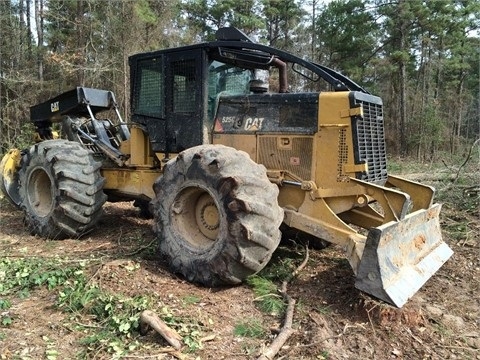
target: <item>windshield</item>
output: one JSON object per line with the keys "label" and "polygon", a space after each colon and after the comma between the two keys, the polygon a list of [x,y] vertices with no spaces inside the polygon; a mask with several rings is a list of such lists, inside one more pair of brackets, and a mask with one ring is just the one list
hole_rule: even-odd
{"label": "windshield", "polygon": [[250,70],[240,68],[233,65],[223,63],[215,60],[211,62],[209,66],[208,89],[208,119],[212,120],[217,106],[219,96],[224,95],[230,95],[249,94],[249,84],[253,77],[253,72]]}
{"label": "windshield", "polygon": [[233,65],[223,63],[215,60],[209,65],[209,96],[214,96],[215,98],[219,94],[226,91],[230,94],[244,94],[248,93],[248,85],[252,78],[252,71],[240,68]]}

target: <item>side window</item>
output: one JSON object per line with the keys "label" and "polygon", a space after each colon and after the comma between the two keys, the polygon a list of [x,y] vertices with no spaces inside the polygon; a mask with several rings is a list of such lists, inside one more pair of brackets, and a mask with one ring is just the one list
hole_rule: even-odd
{"label": "side window", "polygon": [[226,64],[215,60],[209,64],[208,93],[208,118],[213,120],[218,104],[218,97],[220,94],[225,95],[232,95],[249,94],[249,83],[253,78],[252,71],[236,67],[232,65]]}
{"label": "side window", "polygon": [[226,64],[214,60],[209,67],[209,96],[215,96],[222,92],[227,91],[230,95],[237,94],[245,94],[249,92],[248,86],[249,82],[253,77],[251,71]]}
{"label": "side window", "polygon": [[197,111],[196,101],[197,103],[197,86],[201,86],[197,82],[195,75],[195,60],[184,60],[178,61],[172,64],[173,78],[173,113],[188,113]]}
{"label": "side window", "polygon": [[135,89],[134,106],[134,113],[136,114],[160,118],[164,117],[164,89],[161,58],[154,58],[152,59],[140,60],[137,65],[137,76]]}

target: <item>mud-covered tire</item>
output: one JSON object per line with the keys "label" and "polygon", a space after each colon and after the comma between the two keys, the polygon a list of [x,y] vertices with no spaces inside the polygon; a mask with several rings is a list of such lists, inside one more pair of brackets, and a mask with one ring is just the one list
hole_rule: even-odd
{"label": "mud-covered tire", "polygon": [[95,226],[102,214],[102,207],[107,198],[102,189],[105,181],[100,172],[101,163],[94,160],[93,154],[84,148],[79,143],[63,140],[47,140],[32,146],[24,158],[25,161],[19,174],[21,196],[22,200],[21,207],[24,213],[25,223],[31,234],[52,239],[77,238],[87,233]]}
{"label": "mud-covered tire", "polygon": [[279,228],[283,218],[283,211],[277,203],[278,188],[267,179],[265,167],[252,161],[246,153],[232,148],[219,145],[202,145],[184,151],[166,164],[163,175],[154,183],[156,197],[152,202],[155,221],[154,229],[158,238],[160,253],[166,257],[173,272],[182,274],[187,280],[207,286],[213,286],[241,283],[246,277],[259,271],[267,264],[280,241],[281,235]]}

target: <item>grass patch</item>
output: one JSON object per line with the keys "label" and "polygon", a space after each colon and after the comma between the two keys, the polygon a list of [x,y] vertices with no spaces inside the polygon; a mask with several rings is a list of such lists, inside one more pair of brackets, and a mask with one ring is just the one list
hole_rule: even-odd
{"label": "grass patch", "polygon": [[265,329],[259,320],[254,318],[250,318],[236,324],[234,328],[234,335],[239,336],[251,338],[262,338],[267,334]]}
{"label": "grass patch", "polygon": [[289,278],[298,265],[296,263],[302,255],[298,252],[286,247],[279,247],[275,252],[271,260],[266,267],[257,274],[247,278],[247,283],[252,289],[255,295],[255,302],[259,309],[268,314],[275,316],[283,316],[284,312],[286,308],[286,304],[279,292],[279,287],[281,283]]}
{"label": "grass patch", "polygon": [[247,283],[251,286],[256,297],[254,301],[255,301],[257,306],[264,312],[274,316],[278,316],[283,314],[285,310],[286,305],[280,294],[279,296],[277,285],[270,280],[267,279],[260,276],[255,275],[247,278]]}
{"label": "grass patch", "polygon": [[324,350],[316,357],[321,360],[326,360],[330,359],[330,355],[328,351]]}
{"label": "grass patch", "polygon": [[201,298],[195,295],[186,295],[188,296],[184,296],[181,300],[182,300],[182,304],[185,306],[193,305],[199,303],[201,300]]}
{"label": "grass patch", "polygon": [[332,312],[331,305],[321,306],[317,305],[319,306],[314,306],[314,308],[319,314],[324,315],[331,315],[333,311]]}

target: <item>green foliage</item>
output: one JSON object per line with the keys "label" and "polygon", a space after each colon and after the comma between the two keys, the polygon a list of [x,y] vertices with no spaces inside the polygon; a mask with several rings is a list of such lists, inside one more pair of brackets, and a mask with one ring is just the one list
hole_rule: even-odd
{"label": "green foliage", "polygon": [[201,300],[201,298],[195,295],[188,295],[182,298],[182,303],[186,306],[187,306],[199,303]]}
{"label": "green foliage", "polygon": [[387,163],[387,172],[391,174],[399,174],[401,173],[402,165],[400,161],[397,161],[397,159],[389,159],[389,161]]}
{"label": "green foliage", "polygon": [[[5,258],[0,260],[0,296],[16,295],[21,298],[29,296],[29,291],[38,287],[45,286],[50,290],[63,284],[70,278],[83,274],[83,266],[80,264],[64,267],[59,264],[59,259],[26,258],[18,259]],[[8,312],[1,312],[0,321],[2,326],[8,326],[14,321]],[[0,310],[10,309],[11,303],[8,299],[0,299]]]}
{"label": "green foliage", "polygon": [[366,2],[361,0],[349,0],[347,1],[333,1],[326,6],[316,19],[315,28],[319,42],[317,51],[317,55],[322,63],[335,68],[350,76],[355,80],[365,83],[364,75],[368,69],[368,63],[377,46],[378,31],[379,31],[378,25],[374,20],[374,15],[367,6]]}
{"label": "green foliage", "polygon": [[9,315],[2,315],[1,318],[1,325],[3,326],[7,326],[11,325],[13,320],[12,319]]}
{"label": "green foliage", "polygon": [[82,342],[87,348],[86,353],[104,350],[117,356],[123,355],[137,347],[136,343],[126,340],[131,338],[132,332],[137,331],[139,327],[139,321],[140,313],[149,307],[151,301],[145,297],[128,298],[118,295],[113,295],[102,291],[97,287],[88,283],[85,278],[80,278],[66,283],[64,288],[59,292],[59,296],[57,302],[57,306],[64,311],[73,313],[74,317],[87,316],[92,319],[92,321],[101,325],[102,331],[89,334]]}
{"label": "green foliage", "polygon": [[197,320],[193,319],[184,318],[180,318],[174,315],[173,311],[167,306],[163,306],[160,310],[160,314],[159,315],[165,323],[175,329],[182,337],[184,343],[188,346],[188,351],[192,352],[202,348],[200,341],[201,327]]}
{"label": "green foliage", "polygon": [[432,156],[436,152],[437,148],[442,147],[446,142],[442,135],[444,131],[445,126],[442,122],[441,116],[438,110],[434,106],[428,105],[420,111],[420,113],[413,116],[411,121],[408,122],[408,126],[411,131],[408,139],[409,149],[415,149],[420,161],[421,154],[425,159],[428,155]]}
{"label": "green foliage", "polygon": [[270,46],[273,46],[285,50],[290,51],[294,50],[298,46],[295,34],[298,32],[303,19],[308,14],[297,1],[291,0],[262,0],[263,10],[267,27],[265,36]]}
{"label": "green foliage", "polygon": [[283,314],[285,310],[286,305],[282,297],[278,293],[278,289],[276,285],[271,281],[265,278],[256,275],[252,275],[247,279],[247,283],[251,286],[256,297],[255,300],[258,307],[263,311],[271,315],[278,316]]}
{"label": "green foliage", "polygon": [[[473,186],[478,184],[473,183],[469,180],[465,180],[465,185],[460,185],[462,181],[456,181],[459,185],[451,187],[447,185],[442,186],[442,188],[437,191],[436,200],[444,204],[448,207],[457,211],[465,211],[473,216],[478,216],[478,210],[480,207],[480,198],[477,193],[470,196],[463,191],[464,186]],[[454,225],[453,233],[462,233],[467,231],[466,225],[464,226]],[[462,219],[463,221],[467,221],[467,219]]]}
{"label": "green foliage", "polygon": [[[151,298],[143,296],[128,297],[103,291],[93,282],[89,281],[85,275],[86,267],[85,262],[71,264],[66,261],[61,262],[58,258],[47,259],[37,258],[29,258],[17,259],[5,258],[0,261],[0,296],[25,296],[31,291],[39,287],[44,287],[50,290],[58,288],[58,297],[56,303],[57,307],[72,316],[71,321],[88,318],[91,324],[77,325],[79,330],[86,334],[82,342],[85,346],[84,356],[105,352],[116,358],[121,357],[139,347],[139,342],[134,338],[139,328],[139,319],[142,311],[154,308]],[[176,329],[183,339],[188,351],[194,351],[200,348],[201,325],[195,319],[184,319],[177,317],[168,307],[162,306],[160,315],[167,324]],[[46,343],[45,358],[54,360],[58,354],[53,343],[48,339],[44,339]],[[14,320],[8,311],[1,311],[0,326],[9,326]],[[0,298],[0,310],[8,310],[11,306],[10,300],[6,298]],[[195,297],[184,298],[185,303],[196,303],[200,299]]]}
{"label": "green foliage", "polygon": [[303,257],[300,253],[296,251],[292,248],[280,246],[274,253],[270,261],[265,268],[260,271],[257,275],[264,278],[274,282],[281,282],[288,279],[297,266],[296,261]]}
{"label": "green foliage", "polygon": [[328,315],[332,313],[332,309],[331,309],[330,305],[323,306],[319,305],[317,305],[316,304],[315,309],[319,314],[326,315]]}
{"label": "green foliage", "polygon": [[46,349],[45,350],[45,358],[48,360],[56,360],[58,356],[58,352],[56,349],[55,343],[50,339],[46,336],[43,336],[42,339],[44,340]]}
{"label": "green foliage", "polygon": [[234,335],[239,336],[253,338],[261,338],[265,337],[266,333],[265,329],[259,320],[255,318],[250,318],[236,324],[234,328]]}
{"label": "green foliage", "polygon": [[[59,294],[57,305],[62,310],[73,314],[74,318],[87,317],[95,324],[101,325],[102,331],[92,332],[88,326],[83,331],[89,333],[81,342],[87,347],[85,356],[102,351],[118,356],[122,356],[139,347],[140,345],[133,335],[139,331],[139,323],[140,315],[144,310],[153,308],[152,298],[143,296],[129,297],[105,292],[83,278],[74,281],[68,282]],[[201,347],[200,341],[201,327],[196,320],[182,319],[174,315],[168,307],[163,306],[159,314],[165,323],[176,329],[181,336],[189,351],[195,351]]]}
{"label": "green foliage", "polygon": [[287,280],[291,277],[292,272],[296,269],[295,260],[300,257],[299,253],[285,247],[278,247],[268,265],[257,274],[247,278],[247,284],[251,286],[256,298],[255,301],[260,310],[268,314],[275,316],[282,316],[286,308],[286,304],[283,298],[279,292],[279,288],[277,284]]}
{"label": "green foliage", "polygon": [[465,220],[461,221],[460,221],[449,224],[443,226],[443,230],[444,230],[448,233],[451,238],[457,241],[460,241],[465,239],[468,238],[468,233],[469,231],[468,222]]}
{"label": "green foliage", "polygon": [[317,354],[317,359],[323,360],[327,360],[331,358],[329,352],[326,350],[322,351],[318,356]]}
{"label": "green foliage", "polygon": [[0,298],[0,324],[3,326],[7,326],[11,324],[12,320],[10,316],[8,311],[1,311],[3,310],[7,310],[11,307],[11,303],[9,300]]}
{"label": "green foliage", "polygon": [[8,300],[4,299],[0,299],[0,310],[2,310],[9,309],[11,306],[11,302]]}
{"label": "green foliage", "polygon": [[155,24],[155,22],[159,20],[158,19],[157,17],[150,7],[150,6],[147,0],[137,0],[134,4],[134,9],[135,13],[138,17],[140,19],[146,24],[151,25]]}
{"label": "green foliage", "polygon": [[59,263],[60,259],[56,258],[51,259],[33,258],[27,258],[17,259],[5,258],[0,260],[0,295],[8,295],[14,293],[21,294],[36,287],[45,286],[50,290],[65,283],[69,279],[83,275],[84,264],[79,263],[71,266],[63,266]]}
{"label": "green foliage", "polygon": [[254,30],[263,29],[265,25],[260,12],[260,3],[256,0],[246,0],[242,1],[230,0],[211,1],[207,0],[186,0],[181,3],[181,8],[184,15],[187,19],[187,25],[199,34],[205,40],[213,40],[213,35],[218,28],[226,26],[233,26],[239,28],[247,34],[251,34]]}

